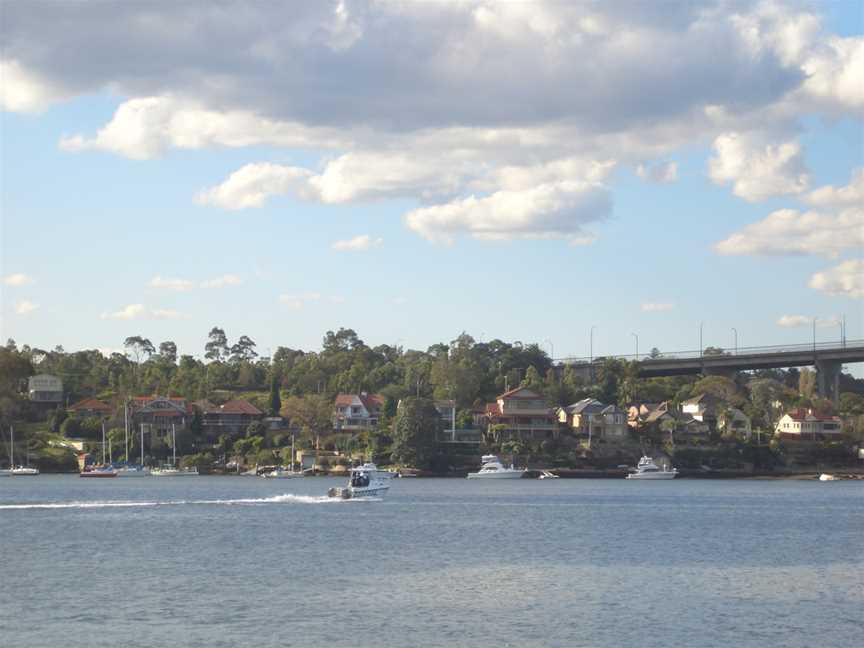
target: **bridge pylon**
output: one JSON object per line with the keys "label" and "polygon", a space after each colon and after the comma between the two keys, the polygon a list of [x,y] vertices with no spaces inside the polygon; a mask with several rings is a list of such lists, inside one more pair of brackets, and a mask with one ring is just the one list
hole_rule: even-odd
{"label": "bridge pylon", "polygon": [[830,399],[834,403],[835,407],[839,404],[839,380],[842,368],[842,362],[823,360],[817,359],[815,365],[817,376],[817,392],[820,397]]}

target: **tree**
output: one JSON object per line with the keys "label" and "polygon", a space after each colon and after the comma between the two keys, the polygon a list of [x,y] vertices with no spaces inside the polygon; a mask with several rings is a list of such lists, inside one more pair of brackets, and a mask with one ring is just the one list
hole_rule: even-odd
{"label": "tree", "polygon": [[285,403],[282,409],[284,415],[315,438],[332,430],[333,426],[332,420],[333,406],[329,399],[320,394],[311,394],[302,397],[292,396]]}
{"label": "tree", "polygon": [[436,437],[440,424],[440,418],[432,400],[415,397],[407,397],[400,402],[394,426],[393,443],[393,457],[396,461],[405,465],[420,468],[426,468],[430,467],[434,459]]}
{"label": "tree", "polygon": [[125,339],[124,346],[126,348],[134,355],[136,364],[140,364],[142,355],[146,355],[148,359],[156,352],[155,348],[150,340],[141,336],[130,336]]}
{"label": "tree", "polygon": [[275,372],[271,379],[270,383],[269,412],[270,416],[278,416],[281,410],[281,401],[279,380]]}
{"label": "tree", "polygon": [[159,354],[162,359],[171,364],[175,364],[177,360],[177,345],[172,341],[163,341],[159,347]]}
{"label": "tree", "polygon": [[816,372],[806,368],[800,371],[798,386],[799,393],[802,398],[809,399],[813,397],[816,387]]}
{"label": "tree", "polygon": [[238,342],[233,345],[230,350],[230,361],[237,363],[244,361],[251,361],[258,356],[257,352],[254,349],[256,344],[252,339],[244,335],[239,338]]}
{"label": "tree", "polygon": [[214,326],[208,334],[208,341],[205,345],[205,358],[219,362],[227,358],[229,351],[227,341],[227,337],[224,330]]}

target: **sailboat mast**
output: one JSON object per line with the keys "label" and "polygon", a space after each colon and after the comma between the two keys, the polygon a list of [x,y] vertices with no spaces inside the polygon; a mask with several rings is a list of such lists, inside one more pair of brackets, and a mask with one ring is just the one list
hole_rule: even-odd
{"label": "sailboat mast", "polygon": [[101,426],[102,432],[102,464],[105,465],[106,457],[106,447],[105,424],[103,419]]}
{"label": "sailboat mast", "polygon": [[125,460],[128,465],[129,462],[129,434],[128,411],[128,404],[126,400],[124,400],[124,424],[125,446]]}
{"label": "sailboat mast", "polygon": [[14,468],[14,427],[10,425],[10,468]]}
{"label": "sailboat mast", "polygon": [[292,433],[291,457],[290,469],[293,474],[294,471],[294,464],[296,455],[295,452],[295,435],[296,434]]}
{"label": "sailboat mast", "polygon": [[172,423],[172,464],[176,469],[176,427],[174,423]]}
{"label": "sailboat mast", "polygon": [[140,425],[140,446],[141,466],[144,467],[144,450],[143,446],[144,430],[144,426],[143,421]]}

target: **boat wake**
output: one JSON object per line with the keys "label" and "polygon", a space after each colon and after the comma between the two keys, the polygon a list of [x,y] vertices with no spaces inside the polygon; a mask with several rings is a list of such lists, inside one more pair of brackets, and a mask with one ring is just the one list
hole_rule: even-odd
{"label": "boat wake", "polygon": [[0,504],[0,511],[9,510],[68,509],[130,508],[145,507],[161,507],[191,505],[258,505],[291,503],[300,504],[316,504],[343,503],[365,501],[381,501],[380,498],[371,498],[343,500],[326,496],[315,496],[287,494],[261,498],[221,499],[205,500],[174,500],[145,502],[135,501],[103,501],[12,504]]}

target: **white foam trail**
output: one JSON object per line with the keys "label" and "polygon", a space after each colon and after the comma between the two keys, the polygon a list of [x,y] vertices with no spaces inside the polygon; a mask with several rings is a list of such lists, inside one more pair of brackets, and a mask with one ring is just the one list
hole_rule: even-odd
{"label": "white foam trail", "polygon": [[104,501],[82,502],[50,503],[16,504],[0,505],[0,510],[65,509],[119,508],[170,506],[189,505],[257,505],[279,503],[317,504],[368,501],[381,501],[381,498],[368,498],[353,500],[345,500],[323,496],[314,496],[286,494],[262,498],[222,499],[210,500],[182,500],[143,502],[127,501]]}

